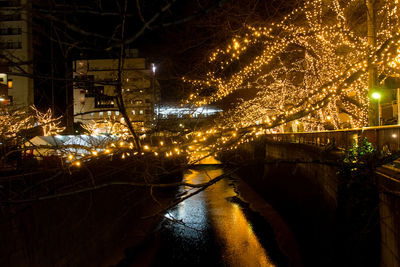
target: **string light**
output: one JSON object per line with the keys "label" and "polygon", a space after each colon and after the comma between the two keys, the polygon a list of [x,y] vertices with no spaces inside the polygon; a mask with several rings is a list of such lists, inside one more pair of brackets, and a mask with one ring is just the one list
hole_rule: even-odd
{"label": "string light", "polygon": [[[399,21],[399,3],[387,0],[377,10],[378,23],[377,50],[372,50],[369,46],[365,33],[354,27],[354,22],[347,17],[353,15],[360,9],[358,1],[338,1],[308,0],[300,7],[295,9],[280,22],[263,27],[248,26],[247,31],[243,36],[235,36],[225,48],[218,48],[209,58],[210,70],[203,79],[194,80],[184,77],[184,81],[191,84],[197,90],[186,100],[201,105],[217,102],[238,90],[258,91],[257,96],[249,100],[244,100],[231,111],[221,118],[227,128],[237,125],[241,128],[263,122],[271,125],[277,122],[284,124],[297,118],[306,131],[323,130],[327,127],[339,128],[346,127],[361,127],[367,125],[368,95],[367,68],[368,58],[373,58],[372,62],[378,69],[379,75],[386,75],[396,73],[393,69],[400,65],[400,52],[395,41],[382,50],[382,46],[392,38],[397,38]],[[207,97],[201,97],[201,92],[209,87],[216,88],[215,93]],[[262,47],[256,56],[251,57],[247,51],[256,47]],[[234,72],[230,66],[240,66]],[[343,124],[346,120],[348,125]]]}

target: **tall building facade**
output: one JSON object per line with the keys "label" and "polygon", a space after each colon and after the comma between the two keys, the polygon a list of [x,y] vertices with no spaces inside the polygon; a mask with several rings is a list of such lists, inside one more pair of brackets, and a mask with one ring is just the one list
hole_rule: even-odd
{"label": "tall building facade", "polygon": [[[87,60],[77,60],[73,62],[74,80],[74,121],[84,123],[91,121],[102,122],[107,120],[120,121],[122,117],[115,101],[116,91],[116,82],[118,75],[118,59],[89,59]],[[131,52],[131,57],[125,58],[122,74],[122,93],[127,113],[130,120],[135,128],[151,128],[155,117],[155,108],[160,99],[160,94],[159,85],[155,77],[155,70],[152,65],[148,64],[145,58],[133,57]]]}
{"label": "tall building facade", "polygon": [[17,107],[25,107],[34,104],[34,94],[32,74],[33,73],[32,66],[33,52],[31,23],[30,16],[27,15],[30,8],[28,0],[0,0],[0,60],[2,68],[0,70],[0,83],[2,87],[7,86],[7,90],[1,90],[3,103]]}

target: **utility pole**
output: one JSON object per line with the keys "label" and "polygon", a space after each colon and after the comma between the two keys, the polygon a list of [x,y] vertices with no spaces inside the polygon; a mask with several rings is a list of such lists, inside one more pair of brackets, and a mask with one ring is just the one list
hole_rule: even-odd
{"label": "utility pole", "polygon": [[369,48],[368,50],[369,54],[368,63],[368,94],[369,98],[368,119],[368,126],[379,126],[378,105],[377,101],[371,100],[371,96],[374,90],[376,90],[378,86],[377,71],[376,67],[373,62],[375,58],[371,57],[376,48],[376,0],[366,0],[367,12],[367,36]]}

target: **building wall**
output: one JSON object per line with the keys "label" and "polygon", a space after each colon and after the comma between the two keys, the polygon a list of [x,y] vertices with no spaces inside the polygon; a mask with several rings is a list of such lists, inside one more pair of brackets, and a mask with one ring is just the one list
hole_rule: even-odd
{"label": "building wall", "polygon": [[[73,62],[74,74],[74,109],[75,121],[84,123],[92,120],[99,121],[110,119],[119,120],[123,117],[119,112],[117,106],[112,97],[116,95],[115,90],[116,86],[115,82],[118,77],[118,60],[114,59],[94,59],[90,60],[78,60]],[[155,115],[154,108],[155,104],[159,101],[159,87],[154,75],[147,66],[145,58],[125,58],[122,76],[122,91],[125,105],[129,118],[136,126],[141,127],[146,126],[150,128]],[[96,95],[103,94],[110,97],[110,98],[105,106],[96,99]],[[81,82],[85,79],[89,79],[89,82]],[[93,85],[96,88],[88,88]]]}
{"label": "building wall", "polygon": [[8,81],[12,80],[12,85],[8,90],[8,95],[12,101],[9,103],[18,107],[25,107],[33,104],[34,99],[33,90],[33,80],[27,76],[33,73],[31,64],[33,55],[32,39],[31,32],[30,19],[25,12],[18,7],[19,2],[24,9],[29,7],[27,0],[15,1],[8,1],[0,0],[0,47],[2,55],[6,57],[9,62],[17,63],[17,66],[9,67],[7,72],[24,74],[22,75],[8,75]]}

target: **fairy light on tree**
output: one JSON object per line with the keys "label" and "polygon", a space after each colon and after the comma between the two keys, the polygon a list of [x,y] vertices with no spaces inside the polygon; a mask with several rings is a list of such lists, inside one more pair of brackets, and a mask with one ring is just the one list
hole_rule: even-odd
{"label": "fairy light on tree", "polygon": [[0,142],[4,144],[15,143],[17,135],[23,130],[29,129],[33,127],[34,123],[34,118],[32,114],[25,110],[21,109],[15,109],[13,110],[8,108],[4,108],[0,110],[0,118],[1,122],[0,127]]}
{"label": "fairy light on tree", "polygon": [[81,125],[90,135],[106,134],[109,135],[123,136],[128,135],[128,129],[124,120],[116,120],[109,118],[109,119],[97,121],[93,120]]}
{"label": "fairy light on tree", "polygon": [[[242,101],[222,117],[224,127],[245,127],[259,123],[272,127],[293,121],[299,120],[306,130],[336,129],[346,127],[362,127],[368,124],[368,63],[373,64],[377,70],[378,77],[390,75],[396,71],[393,67],[397,66],[398,45],[399,3],[395,1],[383,0],[376,7],[377,16],[376,23],[377,34],[375,50],[368,44],[365,8],[365,1],[313,1],[309,0],[285,17],[280,22],[260,27],[247,26],[247,32],[240,36],[236,36],[223,48],[216,49],[209,58],[208,66],[210,70],[203,79],[192,80],[185,76],[184,80],[192,85],[195,91],[187,101],[200,105],[217,102],[240,91],[256,92],[256,96]],[[204,97],[203,92],[211,88],[215,90],[212,94]]]}
{"label": "fairy light on tree", "polygon": [[62,117],[63,116],[55,117],[51,109],[49,108],[46,112],[42,112],[38,110],[35,106],[31,106],[32,109],[35,113],[35,118],[40,126],[42,127],[43,131],[43,135],[46,136],[56,135],[66,129],[62,125],[61,127],[62,123],[61,121]]}

